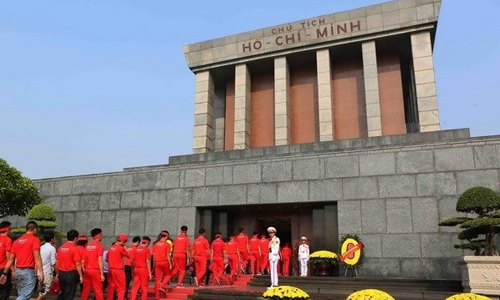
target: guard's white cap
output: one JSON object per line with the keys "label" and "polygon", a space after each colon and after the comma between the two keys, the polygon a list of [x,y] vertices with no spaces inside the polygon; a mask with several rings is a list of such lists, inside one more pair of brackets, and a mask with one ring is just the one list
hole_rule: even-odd
{"label": "guard's white cap", "polygon": [[304,235],[303,237],[302,235],[301,240],[307,240],[307,239]]}
{"label": "guard's white cap", "polygon": [[272,232],[276,233],[277,229],[276,231],[276,228],[271,226],[272,227],[268,227],[267,230],[268,233]]}

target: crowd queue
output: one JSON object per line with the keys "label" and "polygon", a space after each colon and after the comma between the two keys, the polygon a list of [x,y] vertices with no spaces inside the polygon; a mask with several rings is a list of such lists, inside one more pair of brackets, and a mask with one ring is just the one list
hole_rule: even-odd
{"label": "crowd queue", "polygon": [[[271,286],[278,286],[279,261],[282,265],[281,275],[289,275],[292,250],[287,242],[282,248],[274,227],[268,227],[269,238],[254,231],[252,238],[246,235],[243,228],[239,228],[239,233],[224,240],[220,233],[216,233],[211,245],[205,237],[205,230],[200,228],[198,237],[191,243],[187,234],[188,226],[182,226],[178,235],[172,240],[168,231],[161,231],[151,248],[151,237],[133,237],[131,245],[127,246],[128,240],[127,234],[120,234],[112,245],[106,251],[101,243],[103,235],[101,228],[95,228],[90,231],[90,240],[75,230],[67,231],[67,241],[56,250],[54,232],[46,233],[43,238],[45,242],[42,246],[38,237],[38,227],[36,222],[30,220],[26,226],[26,232],[13,242],[10,238],[11,222],[5,221],[0,223],[0,300],[7,300],[11,289],[11,279],[14,275],[17,281],[18,300],[29,300],[38,281],[39,300],[45,299],[55,279],[59,280],[60,290],[57,300],[71,300],[75,297],[76,289],[80,286],[82,300],[88,300],[92,289],[96,300],[104,300],[104,289],[108,300],[123,300],[130,294],[130,300],[136,300],[139,294],[142,300],[146,300],[149,280],[154,279],[154,295],[156,299],[167,292],[167,285],[177,275],[177,287],[183,287],[186,269],[191,270],[192,278],[195,286],[214,284],[232,284],[240,273],[248,272],[257,275],[266,273],[271,275]],[[302,237],[298,252],[301,276],[307,276],[307,263],[309,252],[306,238]],[[128,289],[133,280],[130,293]]]}

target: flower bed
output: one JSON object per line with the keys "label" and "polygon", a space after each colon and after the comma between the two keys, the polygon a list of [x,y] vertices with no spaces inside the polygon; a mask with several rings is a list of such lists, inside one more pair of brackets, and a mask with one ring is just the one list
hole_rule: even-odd
{"label": "flower bed", "polygon": [[281,286],[277,287],[274,287],[266,291],[263,295],[264,299],[279,300],[284,300],[305,299],[310,299],[308,294],[306,293],[302,290],[298,288],[290,286]]}
{"label": "flower bed", "polygon": [[348,296],[347,300],[395,300],[392,296],[385,292],[380,290],[372,289],[366,289],[359,291],[355,292]]}

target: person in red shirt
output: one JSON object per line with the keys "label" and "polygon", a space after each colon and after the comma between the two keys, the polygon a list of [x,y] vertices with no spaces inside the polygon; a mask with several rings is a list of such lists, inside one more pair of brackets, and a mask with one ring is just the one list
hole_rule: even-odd
{"label": "person in red shirt", "polygon": [[254,231],[253,234],[252,238],[250,238],[248,243],[250,251],[250,273],[256,275],[259,271],[260,273],[260,261],[261,253],[260,242],[257,231]]}
{"label": "person in red shirt", "polygon": [[[129,287],[132,280],[133,275],[131,263],[131,258],[127,258],[125,259],[124,268],[126,278],[125,287],[126,285],[126,290],[125,295],[128,295]],[[136,236],[132,239],[132,243],[131,246],[127,249],[131,257],[132,257],[133,251],[138,247],[141,242],[141,238],[140,236]]]}
{"label": "person in red shirt", "polygon": [[199,231],[199,236],[193,241],[192,252],[192,256],[194,259],[196,273],[195,280],[195,286],[202,284],[202,280],[206,273],[207,263],[207,255],[209,252],[210,246],[207,239],[205,237],[205,229],[201,228]]}
{"label": "person in red shirt", "polygon": [[84,267],[85,271],[84,276],[84,283],[81,296],[81,300],[88,300],[91,288],[94,290],[95,300],[103,300],[103,283],[105,279],[103,269],[103,255],[104,249],[101,243],[102,237],[102,230],[99,228],[93,228],[90,233],[93,241],[85,247],[84,262]]}
{"label": "person in red shirt", "polygon": [[239,267],[242,273],[245,273],[248,262],[250,258],[250,251],[248,242],[249,240],[248,236],[244,233],[244,228],[239,228],[239,233],[236,237],[236,241],[238,246],[238,250],[240,254],[240,256]]}
{"label": "person in red shirt", "polygon": [[[160,287],[168,285],[168,280],[167,280],[172,268],[171,255],[172,248],[171,243],[168,239],[169,237],[169,232],[164,230],[160,234],[159,240],[154,243],[152,253],[154,262],[155,282],[155,299],[160,299]],[[164,275],[166,280],[162,281],[162,280]]]}
{"label": "person in red shirt", "polygon": [[123,263],[123,259],[130,257],[125,245],[128,240],[128,236],[125,234],[120,234],[117,239],[117,240],[108,250],[106,258],[108,265],[108,281],[107,300],[113,300],[114,293],[116,289],[118,295],[117,300],[124,300],[125,296],[125,275]]}
{"label": "person in red shirt", "polygon": [[131,264],[133,268],[133,285],[131,291],[131,300],[136,300],[137,296],[138,290],[141,289],[141,300],[147,300],[148,284],[149,281],[152,277],[150,259],[151,261],[151,253],[148,247],[151,241],[152,240],[146,236],[142,238],[141,244],[131,253]]}
{"label": "person in red shirt", "polygon": [[213,241],[212,241],[210,254],[212,271],[214,278],[218,285],[220,285],[220,280],[222,277],[224,270],[224,259],[225,243],[222,239],[222,234],[219,232],[217,232]]}
{"label": "person in red shirt", "polygon": [[[29,221],[26,226],[26,233],[12,243],[11,251],[6,264],[4,270],[9,270],[15,261],[15,275],[17,282],[17,287],[18,295],[17,300],[26,300],[30,299],[31,294],[35,286],[36,282],[35,265],[37,270],[43,270],[40,253],[40,241],[36,236],[38,232],[38,227],[37,223],[33,221]],[[5,284],[7,280],[7,275],[4,271],[0,278],[0,284]],[[38,272],[38,281],[43,282],[44,277],[43,272]]]}
{"label": "person in red shirt", "polygon": [[285,243],[283,248],[281,249],[282,269],[282,274],[285,276],[289,276],[290,274],[290,263],[292,252],[292,250],[289,243]]}
{"label": "person in red shirt", "polygon": [[269,269],[270,271],[268,257],[269,259],[269,239],[267,239],[265,234],[261,234],[260,245],[261,250],[260,263],[260,273],[263,274],[266,270],[268,275],[269,273]]}
{"label": "person in red shirt", "polygon": [[[85,247],[86,247],[88,243],[88,238],[86,237],[88,236],[82,235],[78,237],[76,244],[77,248],[76,248],[79,253],[81,260],[82,274],[85,272],[84,267],[85,251],[86,253]],[[80,283],[80,290],[82,293],[83,289],[83,283],[84,282]]]}
{"label": "person in red shirt", "polygon": [[56,256],[56,270],[60,285],[61,291],[57,298],[63,300],[72,300],[75,295],[77,284],[83,282],[83,278],[81,264],[82,259],[76,245],[79,235],[78,231],[74,230],[67,231],[67,242],[62,245],[58,250]]}
{"label": "person in red shirt", "polygon": [[230,236],[230,239],[226,245],[226,254],[228,257],[230,269],[230,273],[228,277],[229,282],[232,286],[232,284],[235,279],[238,270],[238,266],[240,259],[240,254],[238,250],[237,242],[235,240],[235,236]]}
{"label": "person in red shirt", "polygon": [[11,248],[12,244],[12,240],[10,239],[9,235],[11,231],[11,223],[7,221],[0,222],[0,275],[5,274],[7,278],[5,284],[0,285],[0,300],[8,300],[10,294],[11,286],[11,269],[4,269],[7,263],[7,259],[10,255]]}
{"label": "person in red shirt", "polygon": [[[183,281],[185,274],[185,268],[187,265],[188,259],[190,259],[190,254],[189,250],[190,244],[189,237],[187,237],[188,226],[181,226],[181,233],[174,239],[173,246],[173,255],[174,267],[170,275],[165,278],[164,282],[169,282],[171,278],[179,273],[177,287],[183,287]],[[164,293],[167,291],[164,287],[160,287],[160,291]],[[162,285],[165,286],[166,284]]]}

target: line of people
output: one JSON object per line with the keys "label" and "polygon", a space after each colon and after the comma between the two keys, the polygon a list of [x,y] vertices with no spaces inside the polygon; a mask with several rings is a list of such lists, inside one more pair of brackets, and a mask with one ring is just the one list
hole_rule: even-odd
{"label": "line of people", "polygon": [[[167,292],[167,285],[177,275],[177,287],[183,287],[186,268],[192,265],[194,285],[198,286],[209,283],[209,273],[213,274],[213,284],[232,284],[239,274],[248,269],[251,274],[271,274],[272,286],[278,286],[278,264],[281,259],[283,266],[283,275],[289,275],[290,256],[292,251],[288,245],[281,249],[279,239],[275,236],[276,228],[268,227],[269,239],[265,235],[259,236],[256,231],[251,238],[246,235],[243,228],[239,228],[239,233],[224,240],[220,232],[215,234],[215,238],[210,245],[205,235],[205,229],[200,229],[191,246],[187,226],[182,226],[179,234],[172,240],[168,231],[162,231],[150,250],[151,239],[146,236],[133,238],[131,245],[127,249],[128,235],[120,234],[112,245],[105,251],[101,242],[104,234],[100,228],[95,228],[90,231],[91,241],[85,236],[80,236],[78,230],[67,231],[67,241],[56,250],[54,233],[47,233],[44,237],[45,242],[42,247],[37,237],[38,229],[36,222],[31,221],[26,224],[26,233],[12,243],[9,237],[11,223],[5,221],[0,223],[0,300],[8,299],[11,277],[15,275],[17,280],[18,300],[25,300],[29,299],[38,279],[40,284],[38,300],[44,300],[56,276],[59,281],[61,290],[57,300],[70,300],[74,298],[78,285],[81,285],[81,300],[87,300],[92,289],[96,300],[104,300],[103,290],[107,288],[107,300],[125,300],[131,281],[130,300],[136,300],[138,293],[142,300],[147,300],[148,282],[154,277],[154,295],[156,299]],[[299,260],[303,250],[299,249]],[[302,268],[301,275],[305,273]]]}

